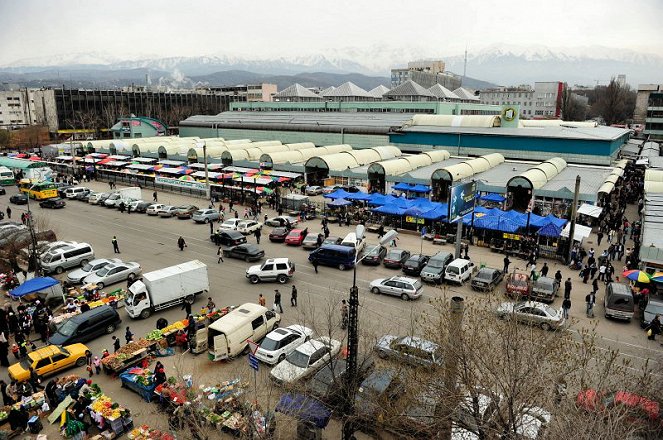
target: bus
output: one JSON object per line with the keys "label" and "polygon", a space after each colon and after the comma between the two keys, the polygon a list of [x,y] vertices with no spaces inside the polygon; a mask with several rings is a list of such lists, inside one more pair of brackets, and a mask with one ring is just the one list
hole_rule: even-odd
{"label": "bus", "polygon": [[24,179],[19,182],[19,190],[33,199],[40,200],[57,197],[58,196],[57,187],[54,183],[45,181],[37,181],[26,179]]}
{"label": "bus", "polygon": [[0,166],[0,186],[11,186],[16,184],[15,177],[12,171],[8,168],[4,166]]}

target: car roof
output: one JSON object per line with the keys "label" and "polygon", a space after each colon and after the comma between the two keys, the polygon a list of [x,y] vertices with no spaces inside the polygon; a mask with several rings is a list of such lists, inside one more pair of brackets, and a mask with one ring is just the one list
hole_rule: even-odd
{"label": "car roof", "polygon": [[419,348],[425,351],[432,352],[436,351],[439,347],[439,345],[431,341],[415,336],[407,336],[400,338],[399,343]]}
{"label": "car roof", "polygon": [[128,263],[123,263],[125,262],[120,263],[112,262],[106,266],[106,268],[111,269],[118,267],[124,266],[128,266]]}
{"label": "car roof", "polygon": [[316,339],[312,339],[299,346],[296,350],[304,354],[309,356],[319,349],[326,346],[323,342]]}
{"label": "car roof", "polygon": [[91,309],[87,311],[74,316],[69,319],[77,323],[85,322],[90,319],[90,318],[99,314],[106,313],[110,310],[111,311],[115,311],[112,307],[108,305],[103,305]]}
{"label": "car roof", "polygon": [[554,285],[555,281],[555,280],[549,277],[539,277],[536,281],[535,283],[538,284],[543,285],[547,285],[549,286]]}
{"label": "car roof", "polygon": [[240,237],[244,237],[244,235],[237,231],[233,230],[225,230],[221,231],[222,234],[226,234],[229,236]]}
{"label": "car roof", "polygon": [[391,280],[403,282],[413,284],[419,281],[413,278],[400,276],[394,276],[392,277],[387,279],[387,280]]}
{"label": "car roof", "polygon": [[448,252],[442,251],[440,251],[430,258],[432,260],[445,259],[445,260],[449,258],[452,254]]}
{"label": "car roof", "polygon": [[296,328],[302,326],[296,325],[292,325],[284,328],[278,328],[269,333],[269,337],[275,341],[279,341],[292,334],[302,335],[302,331]]}
{"label": "car roof", "polygon": [[265,263],[285,263],[289,262],[289,258],[272,258],[266,260]]}
{"label": "car roof", "polygon": [[486,273],[491,274],[499,270],[494,268],[488,267],[482,267],[477,274],[478,275],[484,273],[484,274]]}

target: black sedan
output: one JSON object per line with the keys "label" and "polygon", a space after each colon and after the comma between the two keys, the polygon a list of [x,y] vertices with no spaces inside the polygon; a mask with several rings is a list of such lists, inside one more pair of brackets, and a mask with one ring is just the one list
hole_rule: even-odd
{"label": "black sedan", "polygon": [[11,203],[19,205],[23,205],[28,203],[28,197],[26,194],[20,193],[21,194],[16,194],[12,195],[9,199]]}
{"label": "black sedan", "polygon": [[235,246],[223,250],[223,256],[233,258],[242,259],[247,262],[260,260],[260,259],[264,258],[265,252],[257,246],[253,244],[245,244],[247,243]]}
{"label": "black sedan", "polygon": [[493,291],[496,286],[503,280],[504,275],[500,270],[492,268],[486,267],[482,267],[479,271],[474,277],[471,282],[471,288],[476,291],[485,291],[483,292]]}
{"label": "black sedan", "polygon": [[425,255],[419,254],[412,255],[403,265],[401,270],[408,275],[419,275],[427,263],[430,257]]}
{"label": "black sedan", "polygon": [[383,265],[388,268],[395,268],[400,269],[403,265],[410,257],[410,252],[406,250],[400,249],[391,249],[383,259]]}
{"label": "black sedan", "polygon": [[5,188],[0,187],[0,195],[5,195],[6,193],[6,192]]}
{"label": "black sedan", "polygon": [[374,247],[367,252],[362,259],[362,263],[365,265],[379,265],[382,261],[382,259],[387,255],[387,249],[383,246],[379,245]]}
{"label": "black sedan", "polygon": [[246,243],[247,241],[246,237],[242,234],[236,231],[230,230],[220,230],[210,236],[210,238],[217,246],[221,245],[228,246],[235,246]]}
{"label": "black sedan", "polygon": [[277,227],[270,232],[269,236],[269,240],[272,242],[284,242],[286,237],[289,233],[290,231],[291,230],[285,227]]}
{"label": "black sedan", "polygon": [[63,208],[66,206],[66,202],[62,199],[58,197],[54,198],[52,198],[44,200],[39,203],[40,208],[45,208],[56,209]]}

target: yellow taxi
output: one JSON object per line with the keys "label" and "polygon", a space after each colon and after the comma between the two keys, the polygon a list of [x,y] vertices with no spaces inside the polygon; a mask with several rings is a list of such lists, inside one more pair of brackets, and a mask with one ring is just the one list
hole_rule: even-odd
{"label": "yellow taxi", "polygon": [[84,366],[86,363],[85,352],[89,349],[86,345],[78,343],[62,347],[62,346],[51,345],[40,348],[30,353],[24,358],[17,363],[12,365],[8,368],[8,372],[10,379],[20,382],[28,380],[30,376],[29,368],[32,367],[41,378],[50,375],[55,374],[65,369],[75,366]]}

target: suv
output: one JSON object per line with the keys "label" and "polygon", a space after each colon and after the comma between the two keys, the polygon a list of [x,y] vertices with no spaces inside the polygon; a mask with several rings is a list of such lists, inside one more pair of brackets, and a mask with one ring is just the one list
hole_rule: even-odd
{"label": "suv", "polygon": [[294,274],[295,270],[295,264],[287,258],[276,258],[267,260],[261,265],[250,266],[246,271],[246,277],[252,284],[256,284],[260,281],[276,281],[282,284],[286,283]]}
{"label": "suv", "polygon": [[91,246],[86,243],[76,243],[49,252],[41,256],[40,265],[45,273],[49,273],[54,272],[60,275],[66,269],[87,264],[90,260],[94,259],[94,252]]}
{"label": "suv", "polygon": [[442,283],[446,266],[453,260],[453,256],[451,253],[442,251],[431,257],[426,265],[422,270],[420,274],[422,281],[435,283],[438,284]]}

